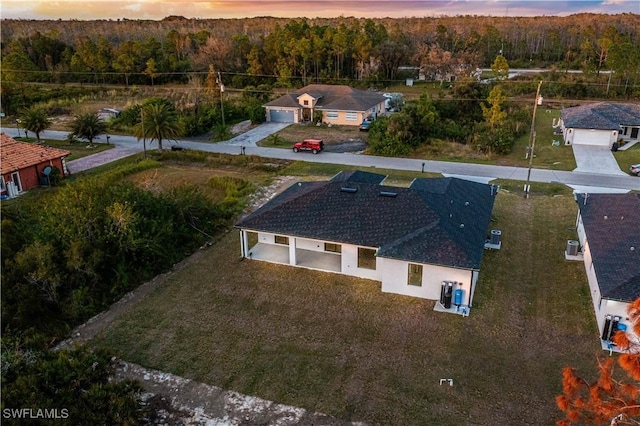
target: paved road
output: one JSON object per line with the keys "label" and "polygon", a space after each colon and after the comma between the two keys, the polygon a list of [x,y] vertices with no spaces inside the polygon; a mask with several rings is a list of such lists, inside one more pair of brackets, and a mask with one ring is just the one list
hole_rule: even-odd
{"label": "paved road", "polygon": [[[326,152],[316,155],[308,153],[294,153],[290,150],[252,146],[245,146],[246,155],[254,155],[271,158],[327,163],[398,170],[421,171],[424,162],[424,171],[451,175],[509,179],[523,181],[527,180],[528,169],[523,167],[500,166],[400,158],[392,158],[344,153],[334,153]],[[608,188],[624,190],[640,190],[640,178],[627,175],[617,175],[590,173],[579,171],[558,171],[533,168],[531,172],[530,182],[561,183],[582,188]],[[187,148],[205,151],[238,155],[243,150],[241,146],[225,143],[210,143],[179,140],[178,144]],[[119,150],[119,155],[126,156],[133,152],[139,152],[143,150],[142,142],[131,136],[112,135],[109,142],[120,148],[129,148],[125,150]],[[83,164],[97,160],[86,157],[68,163],[71,171],[83,169]],[[55,139],[65,139],[67,132],[46,130],[40,137]],[[11,136],[17,136],[17,129],[4,127],[3,131]]]}

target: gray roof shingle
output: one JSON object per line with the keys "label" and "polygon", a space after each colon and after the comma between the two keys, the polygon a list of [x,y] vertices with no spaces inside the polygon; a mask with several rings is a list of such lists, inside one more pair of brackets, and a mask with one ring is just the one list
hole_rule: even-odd
{"label": "gray roof shingle", "polygon": [[[481,261],[495,195],[489,185],[481,184],[454,178],[436,178],[416,180],[410,189],[346,180],[334,180],[326,182],[301,182],[294,185],[237,224],[241,228],[306,238],[378,248],[378,256],[467,269],[479,269]],[[343,191],[345,187],[355,189],[355,193]],[[432,184],[423,181],[439,181]]]}
{"label": "gray roof shingle", "polygon": [[619,130],[621,125],[634,126],[640,125],[640,105],[623,103],[599,102],[597,103],[589,104],[568,108],[562,110],[562,118],[565,128],[572,128],[595,129],[604,130]]}
{"label": "gray roof shingle", "polygon": [[343,85],[332,85],[312,84],[304,87],[292,93],[287,94],[265,104],[263,106],[278,107],[300,107],[297,99],[301,95],[307,93],[317,99],[316,108],[324,110],[363,111],[368,110],[386,100],[385,96],[372,92],[364,91],[356,89]]}
{"label": "gray roof shingle", "polygon": [[588,194],[585,202],[585,195],[577,194],[577,200],[592,258],[593,263],[602,297],[613,300],[630,302],[640,297],[640,194],[628,193],[626,194]]}
{"label": "gray roof shingle", "polygon": [[341,171],[330,180],[332,181],[355,182],[363,183],[380,184],[385,180],[387,176],[375,173],[360,171],[359,169],[354,171]]}

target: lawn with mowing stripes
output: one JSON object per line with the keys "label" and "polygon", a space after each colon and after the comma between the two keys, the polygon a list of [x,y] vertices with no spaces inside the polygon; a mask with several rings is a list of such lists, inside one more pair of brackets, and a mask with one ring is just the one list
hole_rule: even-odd
{"label": "lawn with mowing stripes", "polygon": [[[576,205],[570,195],[535,195],[525,201],[520,193],[503,191],[497,197],[492,228],[502,230],[503,250],[485,252],[471,316],[465,317],[433,312],[434,301],[382,293],[378,282],[250,260],[240,261],[239,234],[233,229],[205,252],[191,258],[187,266],[174,272],[146,298],[91,342],[114,353],[123,359],[221,387],[349,420],[384,425],[520,424],[551,425],[560,417],[553,398],[561,392],[561,369],[569,363],[586,376],[592,376],[599,344],[583,264],[563,260],[566,240],[575,238]],[[453,378],[454,386],[439,385],[441,378]]]}

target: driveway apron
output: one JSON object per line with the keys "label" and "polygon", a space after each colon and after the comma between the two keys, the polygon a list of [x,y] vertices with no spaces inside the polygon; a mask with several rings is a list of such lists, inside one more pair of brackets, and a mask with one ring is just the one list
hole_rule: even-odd
{"label": "driveway apron", "polygon": [[283,129],[292,123],[271,122],[263,123],[263,124],[224,142],[219,142],[223,144],[239,146],[254,146],[255,148],[257,142]]}
{"label": "driveway apron", "polygon": [[70,173],[77,173],[108,163],[136,154],[140,150],[135,147],[128,147],[116,146],[114,148],[67,162],[67,166]]}
{"label": "driveway apron", "polygon": [[574,144],[572,146],[577,165],[577,168],[573,171],[578,172],[601,174],[620,175],[625,175],[627,174],[621,171],[612,153],[608,147],[603,147],[599,146]]}

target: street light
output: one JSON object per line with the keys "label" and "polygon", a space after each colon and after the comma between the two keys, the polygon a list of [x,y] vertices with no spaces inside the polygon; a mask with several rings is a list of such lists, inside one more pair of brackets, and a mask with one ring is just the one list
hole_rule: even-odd
{"label": "street light", "polygon": [[21,120],[17,119],[15,120],[18,133],[18,137],[22,137],[19,135],[21,135],[20,130],[20,121]]}
{"label": "street light", "polygon": [[141,119],[141,125],[143,137],[143,143],[144,159],[146,159],[147,158],[146,153],[146,137],[144,125],[144,119],[143,108],[140,109]]}

